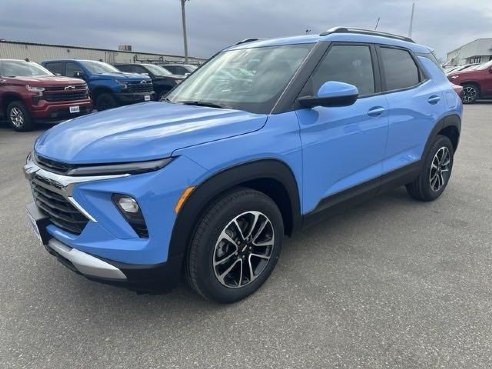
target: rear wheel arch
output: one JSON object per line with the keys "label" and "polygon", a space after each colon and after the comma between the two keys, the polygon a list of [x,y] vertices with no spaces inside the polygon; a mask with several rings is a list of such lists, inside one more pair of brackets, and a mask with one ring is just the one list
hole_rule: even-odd
{"label": "rear wheel arch", "polygon": [[220,171],[207,179],[195,188],[179,212],[172,231],[168,257],[180,257],[182,261],[195,230],[196,224],[211,203],[228,192],[239,187],[251,188],[264,193],[273,199],[279,208],[284,219],[285,233],[290,234],[301,224],[300,194],[295,176],[289,166],[281,161],[272,159],[250,162]]}
{"label": "rear wheel arch", "polygon": [[455,152],[458,146],[461,128],[461,119],[459,115],[454,114],[445,117],[440,120],[434,127],[431,132],[427,140],[422,156],[426,155],[435,139],[438,135],[442,135],[448,137],[452,143]]}

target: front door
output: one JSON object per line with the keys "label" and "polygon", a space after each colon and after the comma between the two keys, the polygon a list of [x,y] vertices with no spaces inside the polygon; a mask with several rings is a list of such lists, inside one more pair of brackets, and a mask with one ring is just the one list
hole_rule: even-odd
{"label": "front door", "polygon": [[384,96],[377,95],[378,89],[377,75],[374,66],[375,54],[369,45],[357,44],[335,44],[331,46],[304,88],[301,95],[315,95],[321,85],[328,81],[339,81],[355,85],[359,91],[359,99],[350,107],[319,107],[297,110],[303,153],[303,214],[312,211],[328,197],[376,178],[382,174],[382,167],[388,131],[387,103]]}

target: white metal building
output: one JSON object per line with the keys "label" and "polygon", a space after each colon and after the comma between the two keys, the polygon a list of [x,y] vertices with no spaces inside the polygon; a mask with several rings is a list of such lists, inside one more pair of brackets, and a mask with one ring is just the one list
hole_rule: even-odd
{"label": "white metal building", "polygon": [[[59,59],[82,59],[97,60],[107,62],[111,64],[116,63],[147,62],[151,62],[155,63],[162,62],[184,63],[184,56],[151,53],[91,48],[73,46],[44,44],[20,42],[8,41],[0,40],[0,59],[4,58],[11,59],[28,59],[32,61],[39,62],[46,60]],[[189,57],[187,61],[191,64],[201,64],[204,60],[199,58]]]}
{"label": "white metal building", "polygon": [[492,60],[492,38],[480,38],[464,45],[452,51],[447,54],[447,64],[452,65],[463,65],[471,63],[483,63]]}

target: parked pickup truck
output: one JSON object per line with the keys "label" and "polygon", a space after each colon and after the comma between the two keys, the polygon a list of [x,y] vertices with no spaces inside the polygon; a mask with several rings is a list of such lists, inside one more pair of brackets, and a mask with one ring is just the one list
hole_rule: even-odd
{"label": "parked pickup truck", "polygon": [[48,121],[54,121],[81,115],[89,113],[92,109],[92,104],[88,94],[88,86],[83,80],[56,76],[38,64],[22,60],[0,59],[0,117],[7,119],[12,128],[18,131],[27,131],[33,128],[36,122],[43,120]]}
{"label": "parked pickup truck", "polygon": [[144,74],[148,75],[152,80],[157,99],[159,100],[167,95],[167,93],[180,83],[182,82],[185,77],[180,75],[174,75],[165,69],[157,65],[149,64],[141,64],[129,63],[127,64],[118,64],[114,65],[121,71],[126,72]]}
{"label": "parked pickup truck", "polygon": [[117,106],[146,101],[155,100],[152,81],[150,77],[138,74],[123,73],[113,66],[103,62],[88,60],[52,60],[42,62],[42,65],[57,75],[80,78],[84,79],[88,84],[91,96],[94,102],[96,109],[100,111],[116,107]]}

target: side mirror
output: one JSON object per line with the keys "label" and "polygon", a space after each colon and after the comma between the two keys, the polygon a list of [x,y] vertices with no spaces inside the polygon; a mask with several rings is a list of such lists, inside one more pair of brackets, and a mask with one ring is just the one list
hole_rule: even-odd
{"label": "side mirror", "polygon": [[74,75],[75,78],[85,79],[85,74],[82,72],[75,72]]}
{"label": "side mirror", "polygon": [[316,96],[308,96],[299,98],[298,101],[303,107],[310,108],[317,106],[330,107],[338,107],[349,106],[355,103],[359,94],[357,87],[353,85],[342,82],[330,81],[324,83],[320,88]]}

